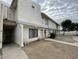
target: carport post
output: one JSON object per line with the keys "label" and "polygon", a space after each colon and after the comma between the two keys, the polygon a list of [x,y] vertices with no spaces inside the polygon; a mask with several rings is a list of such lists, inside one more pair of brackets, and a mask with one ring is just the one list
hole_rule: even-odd
{"label": "carport post", "polygon": [[25,46],[23,44],[23,24],[20,24],[21,28],[21,47]]}
{"label": "carport post", "polygon": [[17,24],[15,31],[15,42],[21,47],[23,47],[23,24]]}
{"label": "carport post", "polygon": [[2,39],[3,35],[2,37],[3,33],[3,12],[2,14],[3,11],[2,10],[3,6],[0,1],[0,50],[2,47],[2,41],[3,37]]}

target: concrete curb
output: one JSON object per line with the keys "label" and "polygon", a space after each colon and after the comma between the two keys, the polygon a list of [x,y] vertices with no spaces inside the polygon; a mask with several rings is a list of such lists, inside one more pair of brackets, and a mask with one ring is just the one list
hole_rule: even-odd
{"label": "concrete curb", "polygon": [[78,44],[76,43],[72,43],[61,41],[53,39],[46,39],[44,40],[51,41],[59,43],[65,44],[78,47]]}

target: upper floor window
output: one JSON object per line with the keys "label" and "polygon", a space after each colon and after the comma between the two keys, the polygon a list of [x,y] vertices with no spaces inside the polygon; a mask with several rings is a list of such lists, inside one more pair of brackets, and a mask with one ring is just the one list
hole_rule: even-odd
{"label": "upper floor window", "polygon": [[45,20],[45,25],[48,25],[48,20]]}

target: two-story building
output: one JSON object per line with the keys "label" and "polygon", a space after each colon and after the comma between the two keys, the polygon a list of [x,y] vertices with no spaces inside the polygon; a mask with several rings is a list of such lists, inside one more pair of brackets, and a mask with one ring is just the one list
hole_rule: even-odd
{"label": "two-story building", "polygon": [[45,28],[46,26],[46,37],[47,37],[51,34],[49,33],[54,33],[58,35],[59,33],[60,25],[55,21],[46,14],[42,12],[41,15],[43,20],[44,26]]}
{"label": "two-story building", "polygon": [[2,45],[6,43],[9,43],[14,42],[21,46],[22,47],[26,44],[30,42],[35,41],[39,39],[43,39],[47,37],[48,37],[49,33],[55,30],[55,31],[58,30],[58,24],[46,15],[47,14],[41,13],[40,6],[32,1],[30,0],[13,0],[11,5],[10,8],[5,5],[1,3],[0,6],[1,10],[0,8],[0,12],[2,12],[0,15],[1,15],[0,20],[1,18],[0,23],[0,34],[1,38],[0,36],[1,43]]}

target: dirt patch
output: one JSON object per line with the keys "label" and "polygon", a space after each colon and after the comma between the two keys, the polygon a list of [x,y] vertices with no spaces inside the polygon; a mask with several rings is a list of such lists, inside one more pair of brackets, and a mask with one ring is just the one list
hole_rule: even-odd
{"label": "dirt patch", "polygon": [[78,59],[77,56],[78,58],[77,54],[78,50],[77,51],[77,47],[75,47],[67,45],[54,42],[42,41],[37,41],[39,42],[35,42],[31,44],[30,44],[27,46],[26,46],[23,48],[26,53],[29,57],[31,59]]}

